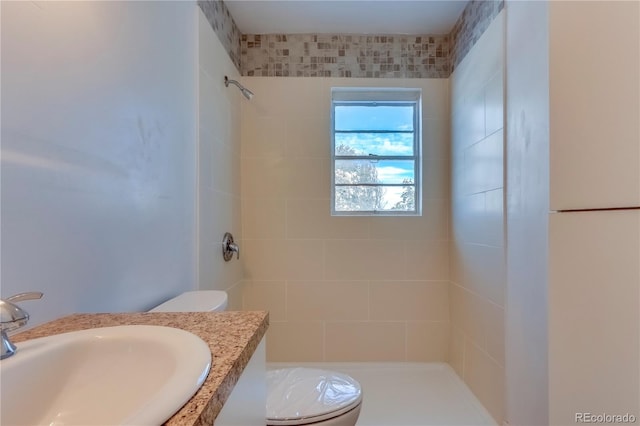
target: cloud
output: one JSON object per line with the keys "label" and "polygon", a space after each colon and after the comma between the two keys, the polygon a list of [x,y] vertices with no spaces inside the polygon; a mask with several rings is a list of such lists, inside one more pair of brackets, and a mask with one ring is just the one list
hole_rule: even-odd
{"label": "cloud", "polygon": [[379,178],[381,182],[388,183],[402,183],[403,179],[408,178],[413,178],[413,169],[407,169],[391,166],[379,166],[377,169]]}
{"label": "cloud", "polygon": [[392,143],[389,139],[383,141],[381,151],[388,155],[412,155],[413,152],[413,148],[410,144],[409,146],[396,143]]}
{"label": "cloud", "polygon": [[368,133],[370,134],[353,134],[336,136],[336,145],[338,146],[343,144],[355,149],[359,155],[375,154],[380,155],[405,155],[409,156],[413,154],[413,135],[407,134],[396,134],[382,135]]}

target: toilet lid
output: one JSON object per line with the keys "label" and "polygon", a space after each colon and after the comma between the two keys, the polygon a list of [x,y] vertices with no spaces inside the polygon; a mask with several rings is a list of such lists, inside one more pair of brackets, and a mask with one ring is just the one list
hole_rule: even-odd
{"label": "toilet lid", "polygon": [[298,425],[316,422],[335,417],[351,410],[361,402],[362,394],[360,384],[350,376],[339,372],[312,368],[286,368],[267,371],[267,424],[272,425]]}

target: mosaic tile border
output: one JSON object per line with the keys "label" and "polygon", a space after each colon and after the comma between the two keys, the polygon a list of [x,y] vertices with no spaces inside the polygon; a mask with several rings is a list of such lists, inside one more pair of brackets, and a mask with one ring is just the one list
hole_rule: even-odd
{"label": "mosaic tile border", "polygon": [[215,32],[238,70],[241,70],[241,44],[240,46],[241,33],[232,16],[229,10],[222,0],[198,0],[197,3],[203,12]]}
{"label": "mosaic tile border", "polygon": [[357,77],[390,78],[446,78],[449,74],[449,37],[445,35],[358,35],[336,34],[297,34],[293,35],[281,34],[255,35],[243,34],[241,38],[242,74],[246,76]]}
{"label": "mosaic tile border", "polygon": [[450,36],[452,41],[452,46],[450,60],[452,72],[462,60],[488,27],[493,20],[504,7],[504,0],[471,0],[465,8],[450,32]]}
{"label": "mosaic tile border", "polygon": [[491,22],[504,7],[504,0],[470,0],[449,34],[439,35],[363,35],[341,34],[241,34],[229,10],[222,0],[197,0],[199,5],[239,71],[245,76],[351,77],[388,78],[447,78],[484,32]]}

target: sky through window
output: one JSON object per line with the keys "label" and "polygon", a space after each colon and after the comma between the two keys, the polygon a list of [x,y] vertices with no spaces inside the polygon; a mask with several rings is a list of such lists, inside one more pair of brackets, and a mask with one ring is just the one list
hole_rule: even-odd
{"label": "sky through window", "polygon": [[416,102],[359,102],[334,102],[334,191],[334,211],[416,212],[415,199],[415,188],[417,167],[416,124]]}

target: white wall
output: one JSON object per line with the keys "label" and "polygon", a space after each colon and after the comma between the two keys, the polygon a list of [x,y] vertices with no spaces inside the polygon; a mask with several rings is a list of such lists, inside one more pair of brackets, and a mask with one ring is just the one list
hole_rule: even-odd
{"label": "white wall", "polygon": [[504,205],[503,200],[504,186],[503,85],[504,73],[503,45],[504,13],[501,11],[455,70],[450,79],[451,89],[451,122],[452,126],[451,167],[452,184],[451,223],[452,232],[451,251],[451,336],[450,363],[496,420],[501,423],[504,417],[504,368],[505,362],[504,341],[505,291]]}
{"label": "white wall", "polygon": [[[244,293],[244,308],[249,309],[269,309],[271,322],[267,342],[267,356],[270,361],[446,361],[448,354],[449,314],[448,289],[448,211],[449,199],[448,164],[449,96],[447,79],[385,79],[247,77],[242,80],[255,94],[252,102],[242,102],[242,186],[244,249],[247,284]],[[346,86],[385,87],[420,87],[423,91],[423,217],[332,217],[330,198],[330,88]]]}
{"label": "white wall", "polygon": [[[240,102],[248,102],[234,86],[224,87],[224,75],[232,79],[239,79],[239,73],[231,61],[218,37],[214,32],[202,11],[198,8],[198,52],[199,60],[198,89],[198,181],[197,185],[198,203],[198,231],[197,235],[198,259],[198,289],[226,290],[229,294],[229,310],[242,308],[242,294],[241,289],[244,258],[241,227],[240,172]],[[241,250],[240,261],[234,257],[229,263],[223,260],[221,248],[223,236],[228,231],[232,233]]]}
{"label": "white wall", "polygon": [[[549,223],[549,373],[549,424],[561,426],[576,422],[576,413],[586,413],[628,416],[640,417],[640,302],[640,210],[629,209],[609,211],[593,211],[550,214]],[[622,424],[626,422],[619,420],[611,423]]]}
{"label": "white wall", "polygon": [[[550,2],[549,7],[549,35],[550,187],[548,308],[549,314],[549,422],[555,426],[575,422],[575,412],[640,416],[640,237],[640,2],[613,1],[609,2]],[[595,52],[606,52],[606,72]],[[592,208],[598,211],[561,212],[556,210]],[[617,207],[628,207],[622,210],[605,211]]]}
{"label": "white wall", "polygon": [[[640,1],[599,1],[577,2],[557,1],[549,4],[549,109],[552,140],[550,148],[550,210],[640,207],[640,100]],[[605,52],[606,63],[598,56],[599,52]]]}
{"label": "white wall", "polygon": [[507,171],[506,175],[507,253],[506,367],[506,417],[511,425],[546,425],[549,421],[548,407],[547,314],[549,176],[549,150],[548,3],[533,1],[516,1],[506,3],[506,105],[507,135],[506,139]]}
{"label": "white wall", "polygon": [[45,292],[44,300],[25,303],[34,324],[75,312],[144,310],[179,292],[195,288],[194,238],[195,228],[196,52],[197,41],[195,4],[178,2],[2,2],[2,297],[31,289]]}

